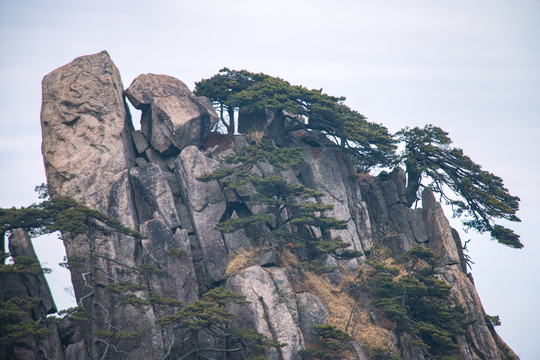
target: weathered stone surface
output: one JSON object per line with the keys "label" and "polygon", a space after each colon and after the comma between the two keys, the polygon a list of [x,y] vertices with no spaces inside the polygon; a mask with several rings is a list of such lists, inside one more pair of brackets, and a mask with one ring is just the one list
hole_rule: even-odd
{"label": "weathered stone surface", "polygon": [[254,257],[253,261],[257,264],[264,267],[273,266],[277,266],[278,260],[278,256],[277,252],[273,251],[268,251]]}
{"label": "weathered stone surface", "polygon": [[329,313],[327,308],[321,301],[321,300],[314,295],[308,292],[296,294],[296,299],[299,312],[299,317],[300,327],[304,336],[305,341],[313,344],[318,341],[318,335],[313,328],[312,326],[324,324],[328,317]]}
{"label": "weathered stone surface", "polygon": [[[387,207],[392,207],[390,206],[396,205],[400,203],[400,200],[397,187],[394,181],[388,180],[384,180],[386,181],[381,181],[381,185],[383,192],[384,197]],[[389,177],[386,173],[385,178]]]}
{"label": "weathered stone surface", "polygon": [[158,165],[165,171],[169,170],[170,166],[169,162],[171,159],[174,160],[174,156],[166,157],[160,155],[158,151],[151,147],[148,147],[144,152],[143,156],[145,160],[150,163],[153,163]]}
{"label": "weathered stone surface", "polygon": [[143,154],[146,149],[150,146],[144,134],[140,130],[136,130],[131,133],[133,141],[137,154]]}
{"label": "weathered stone surface", "polygon": [[143,223],[154,218],[154,213],[158,212],[160,217],[169,229],[180,227],[180,222],[176,210],[173,196],[170,188],[159,166],[154,164],[148,164],[143,166],[130,169],[130,174],[133,186],[134,198],[136,205],[139,223]]}
{"label": "weathered stone surface", "polygon": [[389,224],[389,216],[388,211],[381,188],[380,188],[378,179],[374,178],[366,181],[362,181],[359,185],[363,200],[365,201],[371,227],[371,234],[374,240],[379,240],[387,236]]}
{"label": "weathered stone surface", "polygon": [[470,319],[476,321],[469,326],[469,334],[466,339],[463,338],[459,339],[461,359],[473,359],[482,358],[499,360],[501,357],[498,351],[496,342],[485,323],[484,316],[484,311],[481,302],[474,286],[470,281],[466,274],[462,272],[457,264],[455,265],[445,266],[442,271],[442,275],[445,281],[452,286],[450,298],[454,304],[463,306],[469,314]]}
{"label": "weathered stone surface", "polygon": [[145,158],[141,157],[137,157],[135,160],[136,166],[143,166],[147,164],[148,164],[148,162]]}
{"label": "weathered stone surface", "polygon": [[403,204],[407,204],[405,195],[406,191],[406,173],[402,168],[398,166],[388,174],[388,180],[394,182],[399,200]]}
{"label": "weathered stone surface", "polygon": [[424,222],[425,213],[424,209],[421,208],[408,211],[408,220],[412,230],[414,236],[414,240],[419,243],[424,243],[428,241],[428,235],[425,220]]}
{"label": "weathered stone surface", "polygon": [[200,146],[206,138],[210,130],[217,122],[218,118],[212,105],[207,98],[194,96],[184,83],[177,79],[166,75],[145,74],[137,77],[126,91],[127,97],[136,108],[142,110],[141,127],[143,133],[154,148],[161,153],[177,153],[185,147],[192,145]]}
{"label": "weathered stone surface", "polygon": [[388,236],[382,240],[382,244],[387,247],[391,250],[394,257],[398,257],[402,255],[410,249],[409,239],[403,234],[398,234],[396,235],[392,235]]}
{"label": "weathered stone surface", "polygon": [[250,312],[249,316],[243,316],[239,314],[239,319],[243,319],[245,324],[252,324],[256,330],[278,341],[287,343],[288,345],[277,350],[278,354],[273,350],[266,352],[270,359],[300,359],[296,352],[303,347],[304,343],[302,334],[295,321],[293,316],[289,310],[286,301],[282,301],[283,292],[292,291],[292,288],[285,282],[279,284],[283,287],[277,288],[273,279],[269,272],[258,266],[252,266],[242,271],[242,272],[227,280],[227,287],[231,290],[246,296],[247,300],[251,301]]}
{"label": "weathered stone surface", "polygon": [[287,308],[293,319],[297,325],[299,321],[299,317],[298,312],[297,303],[295,299],[295,293],[292,285],[291,280],[290,274],[288,269],[284,267],[278,267],[274,266],[265,268],[265,269],[271,276],[277,293],[275,297],[277,302],[286,304]]}
{"label": "weathered stone surface", "polygon": [[74,344],[82,340],[82,335],[79,326],[68,317],[65,317],[58,322],[58,329],[63,348],[67,348],[70,344]]}
{"label": "weathered stone surface", "polygon": [[180,154],[175,163],[175,173],[180,184],[183,197],[187,206],[189,214],[193,223],[205,265],[207,281],[213,281],[223,278],[228,260],[228,254],[221,233],[214,228],[220,220],[227,209],[221,189],[217,181],[202,182],[196,179],[201,175],[212,172],[217,166],[217,162],[212,159],[208,159],[197,147],[191,146],[184,149]]}
{"label": "weathered stone surface", "polygon": [[368,350],[364,347],[363,347],[356,343],[353,343],[353,349],[352,351],[354,355],[356,360],[371,360],[371,358]]}
{"label": "weathered stone surface", "polygon": [[[88,309],[96,309],[96,327],[139,332],[141,341],[114,341],[115,348],[128,352],[127,360],[163,358],[164,354],[150,351],[150,342],[168,347],[171,333],[158,327],[154,322],[165,310],[151,305],[142,313],[134,306],[123,304],[117,295],[102,290],[109,282],[131,281],[147,288],[136,293],[145,299],[152,292],[186,302],[197,300],[202,293],[221,284],[246,297],[250,305],[227,305],[238,316],[232,323],[239,328],[249,326],[277,341],[288,343],[285,348],[267,350],[268,357],[275,360],[298,359],[297,351],[307,343],[318,340],[311,326],[329,321],[331,304],[326,304],[306,288],[313,280],[299,268],[276,267],[285,261],[275,249],[248,260],[257,265],[242,269],[227,277],[225,272],[230,258],[260,242],[268,230],[264,227],[223,234],[215,229],[217,223],[228,218],[267,211],[267,206],[248,201],[256,192],[248,185],[243,191],[223,190],[217,181],[201,182],[196,178],[217,169],[221,161],[238,149],[255,141],[248,136],[216,136],[217,142],[204,142],[209,129],[218,119],[208,99],[195,97],[181,81],[168,76],[147,74],[139,76],[126,92],[133,104],[142,111],[142,131],[133,131],[123,98],[120,76],[106,53],[80,58],[48,75],[43,82],[44,96],[42,112],[43,152],[52,196],[71,196],[82,203],[119,219],[124,224],[148,235],[141,241],[98,227],[92,227],[88,235],[64,236],[68,257],[83,256],[81,267],[71,269],[77,299]],[[354,249],[368,252],[375,243],[388,246],[397,257],[416,245],[428,246],[442,258],[440,276],[452,287],[451,302],[465,307],[476,321],[458,340],[460,359],[500,359],[496,345],[504,342],[484,325],[482,306],[466,270],[459,237],[450,227],[432,193],[424,190],[422,208],[410,210],[406,201],[406,174],[400,167],[376,177],[358,173],[323,133],[299,129],[289,136],[287,127],[301,120],[289,114],[267,111],[258,115],[264,122],[264,136],[279,145],[303,147],[304,162],[290,170],[278,170],[269,164],[259,163],[249,169],[252,174],[262,176],[278,175],[292,183],[302,184],[325,193],[319,201],[335,206],[325,214],[348,222],[347,230],[331,230],[331,235],[348,242]],[[93,340],[90,326],[82,325],[80,333],[62,330],[66,359],[123,358],[121,354],[99,350],[92,355]],[[327,263],[336,268],[325,276],[336,288],[351,280],[359,265],[367,267],[364,256],[349,262],[327,257]],[[393,333],[393,340],[404,359],[423,359],[423,350],[414,344],[412,336]],[[14,285],[20,280],[11,277],[2,280],[4,293],[28,292],[27,288]],[[198,336],[202,347],[226,346],[225,342],[215,341],[210,337]],[[369,355],[365,347],[356,346],[352,353],[358,359],[367,359]],[[148,263],[164,272],[143,275],[139,268]],[[54,305],[44,296],[42,311],[52,311]],[[188,349],[174,350],[169,357],[183,357]],[[257,120],[245,123],[248,130],[253,130]],[[198,149],[203,143],[212,147],[204,151]],[[313,228],[314,233],[321,236],[321,230]],[[62,360],[62,354],[52,358]]]}
{"label": "weathered stone surface", "polygon": [[[276,335],[269,325],[265,304],[263,299],[252,285],[255,280],[250,274],[257,271],[262,276],[257,283],[259,284],[266,279],[271,280],[269,276],[265,279],[265,272],[259,267],[253,267],[259,269],[248,272],[247,276],[252,278],[251,280],[242,274],[249,269],[247,269],[241,274],[237,274],[233,277],[227,279],[226,287],[233,292],[244,295],[251,304],[249,306],[232,304],[229,305],[230,310],[238,316],[232,321],[236,326],[241,328],[246,326],[254,329],[260,333],[271,339],[276,339]],[[278,360],[283,358],[279,349],[267,349],[266,354],[269,360]],[[258,270],[263,271],[261,274]]]}
{"label": "weathered stone surface", "polygon": [[456,229],[452,228],[451,230],[452,232],[452,236],[453,236],[460,261],[460,268],[463,273],[467,274],[467,260],[464,254],[464,250],[465,250],[461,241],[460,235]]}
{"label": "weathered stone surface", "polygon": [[43,95],[41,119],[43,141],[42,146],[50,196],[69,196],[92,208],[105,212],[108,207],[110,189],[117,175],[132,166],[134,159],[133,146],[131,140],[132,125],[129,121],[123,94],[123,87],[118,70],[105,51],[98,54],[81,57],[47,75],[42,81]]}
{"label": "weathered stone surface", "polygon": [[147,238],[143,240],[143,263],[155,265],[159,269],[164,270],[164,272],[150,275],[150,283],[151,291],[156,293],[161,296],[180,300],[184,303],[197,300],[198,296],[198,289],[195,272],[192,260],[191,248],[186,231],[179,229],[173,234],[170,229],[164,222],[154,219],[148,221],[141,225],[141,231],[147,235]]}
{"label": "weathered stone surface", "polygon": [[78,342],[67,346],[65,353],[66,353],[66,360],[90,360],[90,355],[89,357],[88,351],[83,340],[82,342],[82,340]]}
{"label": "weathered stone surface", "polygon": [[[387,212],[389,221],[389,225],[387,230],[387,234],[398,234],[400,233],[405,235],[411,244],[415,243],[415,238],[414,233],[409,220],[410,213],[415,211],[403,205],[399,204],[395,204],[388,207]],[[392,183],[387,181],[386,181],[386,183]]]}
{"label": "weathered stone surface", "polygon": [[456,264],[460,263],[455,241],[453,237],[451,228],[447,219],[444,215],[441,205],[436,201],[432,191],[426,188],[422,193],[422,205],[425,212],[425,219],[428,236],[428,247],[441,257],[441,261],[445,264]]}
{"label": "weathered stone surface", "polygon": [[[244,229],[240,229],[236,231],[231,233],[224,233],[223,236],[229,256],[233,256],[239,253],[243,250],[247,249],[253,246],[253,243],[247,235]],[[233,211],[231,218],[238,218],[236,211]],[[263,264],[256,261],[259,265],[263,265]]]}
{"label": "weathered stone surface", "polygon": [[[363,244],[359,237],[354,217],[351,213],[351,209],[355,207],[349,197],[342,170],[343,162],[335,152],[327,148],[320,148],[304,147],[303,151],[304,161],[299,167],[301,175],[307,186],[326,194],[320,199],[322,203],[334,205],[333,209],[325,212],[325,215],[333,217],[337,219],[347,221],[347,229],[330,231],[332,237],[337,237],[350,244],[354,250],[364,251],[364,245],[369,246],[369,242]],[[353,272],[356,269],[357,263],[355,259],[347,264]]]}

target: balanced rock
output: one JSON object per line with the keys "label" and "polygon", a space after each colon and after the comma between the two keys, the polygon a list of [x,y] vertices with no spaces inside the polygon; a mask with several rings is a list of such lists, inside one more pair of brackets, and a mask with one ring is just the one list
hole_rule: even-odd
{"label": "balanced rock", "polygon": [[43,137],[42,150],[47,175],[48,189],[51,196],[69,196],[90,207],[102,211],[108,212],[110,191],[113,184],[117,182],[121,173],[126,171],[135,162],[131,134],[133,129],[123,96],[123,87],[119,72],[106,51],[104,51],[97,54],[80,57],[44,77],[42,84],[43,96],[41,119]]}
{"label": "balanced rock", "polygon": [[162,154],[177,153],[184,148],[191,145],[199,146],[203,143],[212,127],[217,123],[218,118],[211,103],[206,97],[195,97],[183,82],[171,76],[150,74],[145,74],[137,77],[125,92],[129,100],[137,109],[142,110],[141,129],[153,148],[157,150]]}

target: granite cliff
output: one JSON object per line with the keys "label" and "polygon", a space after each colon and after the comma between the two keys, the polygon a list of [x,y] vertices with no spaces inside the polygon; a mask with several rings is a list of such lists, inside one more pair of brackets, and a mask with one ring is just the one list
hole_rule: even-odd
{"label": "granite cliff", "polygon": [[[43,100],[41,118],[43,141],[42,147],[49,192],[52,197],[68,196],[87,206],[120,220],[125,225],[146,235],[142,240],[94,226],[87,235],[62,234],[78,304],[84,307],[87,321],[66,320],[54,327],[46,341],[28,348],[13,358],[38,359],[185,359],[197,347],[233,349],[227,340],[200,334],[183,343],[171,328],[160,326],[154,321],[170,313],[162,306],[125,301],[125,290],[111,291],[110,284],[138,284],[129,293],[144,301],[156,296],[189,304],[201,299],[210,290],[220,286],[245,297],[249,304],[228,304],[228,310],[237,315],[227,326],[251,328],[286,346],[265,349],[268,359],[300,359],[299,350],[317,343],[319,339],[312,326],[329,323],[352,334],[353,346],[344,356],[355,359],[375,358],[373,348],[384,349],[405,359],[433,359],[413,339],[412,335],[398,331],[384,322],[369,296],[360,302],[352,299],[345,290],[360,269],[370,269],[366,261],[374,249],[387,248],[395,258],[418,246],[428,248],[438,255],[437,277],[451,287],[449,303],[463,307],[471,320],[464,333],[456,337],[456,357],[460,359],[494,359],[517,358],[485,321],[485,313],[466,266],[458,233],[451,228],[432,192],[424,190],[420,208],[413,209],[407,205],[405,172],[400,168],[374,176],[358,173],[343,154],[321,133],[304,129],[285,133],[281,130],[296,119],[286,112],[260,114],[256,124],[265,124],[261,136],[272,141],[277,147],[300,147],[304,161],[292,168],[280,169],[261,162],[249,170],[264,177],[274,175],[323,193],[320,202],[333,206],[328,215],[346,222],[346,228],[329,230],[363,255],[351,260],[325,259],[334,269],[321,276],[301,268],[294,256],[260,242],[261,228],[226,233],[216,230],[216,224],[225,219],[259,212],[261,205],[248,201],[249,194],[231,191],[219,180],[201,182],[196,178],[220,169],[223,158],[259,140],[249,133],[230,137],[210,131],[219,120],[209,99],[195,96],[180,80],[165,75],[141,74],[125,91],[118,70],[106,52],[81,57],[47,75],[43,81]],[[43,278],[25,284],[27,291],[44,292],[41,313],[49,313],[54,306]],[[125,97],[141,112],[141,130],[134,130]],[[207,351],[207,358],[243,358],[237,353]],[[9,239],[13,247],[28,242],[25,233],[18,231]],[[243,123],[242,129],[249,129],[249,123]]]}

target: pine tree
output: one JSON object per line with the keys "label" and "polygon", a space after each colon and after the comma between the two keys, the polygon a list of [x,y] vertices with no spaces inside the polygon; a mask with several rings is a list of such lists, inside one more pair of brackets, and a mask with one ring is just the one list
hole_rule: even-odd
{"label": "pine tree", "polygon": [[[309,90],[303,86],[292,85],[288,82],[279,78],[260,73],[252,73],[244,70],[236,71],[225,68],[211,78],[202,80],[196,84],[195,94],[199,96],[207,96],[213,101],[229,133],[234,130],[233,118],[235,108],[244,111],[260,111],[271,110],[277,113],[285,111],[294,115],[298,115],[306,121],[288,129],[290,131],[302,128],[323,131],[331,138],[354,159],[357,165],[365,169],[376,166],[393,164],[394,158],[395,142],[384,126],[367,121],[366,117],[344,105],[345,97],[337,97],[326,94],[319,90]],[[225,121],[224,110],[227,109],[229,122]]]}
{"label": "pine tree", "polygon": [[411,206],[418,198],[418,194],[423,185],[422,180],[427,179],[427,186],[442,196],[453,208],[455,217],[464,217],[463,223],[466,229],[475,229],[481,233],[489,232],[492,238],[505,245],[515,248],[522,248],[523,244],[519,241],[519,236],[510,229],[495,223],[495,219],[501,219],[516,222],[521,220],[515,215],[519,208],[519,198],[511,195],[505,187],[501,178],[485,170],[465,155],[461,149],[451,147],[452,142],[447,133],[440,128],[428,124],[423,128],[416,127],[412,129],[406,128],[397,133],[397,138],[404,143],[405,147],[400,159],[406,165],[407,179],[407,200]]}
{"label": "pine tree", "polygon": [[281,177],[275,175],[264,177],[250,172],[251,168],[258,162],[266,162],[278,169],[284,169],[298,164],[302,160],[300,149],[275,147],[270,141],[266,140],[254,145],[249,145],[241,149],[234,155],[224,161],[231,165],[197,178],[201,181],[221,180],[225,187],[236,192],[239,197],[249,184],[255,192],[250,196],[249,202],[266,206],[266,211],[262,213],[254,213],[240,218],[232,217],[217,224],[216,229],[225,232],[233,232],[240,229],[256,226],[262,226],[269,230],[266,236],[266,241],[282,250],[286,247],[302,259],[313,265],[323,260],[324,256],[329,255],[338,259],[349,259],[363,255],[360,251],[345,249],[351,245],[330,235],[330,229],[343,229],[347,227],[346,221],[325,216],[324,212],[333,208],[333,206],[312,201],[323,197],[322,193],[299,184],[289,183]]}
{"label": "pine tree", "polygon": [[455,355],[457,347],[456,336],[464,334],[466,326],[471,323],[466,312],[462,307],[447,305],[451,287],[441,280],[437,278],[435,268],[438,264],[438,256],[429,249],[424,247],[413,247],[398,260],[407,269],[405,274],[401,273],[399,268],[383,262],[388,256],[377,257],[382,253],[381,248],[376,246],[373,250],[373,254],[368,262],[371,268],[364,274],[355,291],[361,292],[366,290],[373,297],[376,308],[389,322],[389,328],[399,333],[408,333],[413,335],[414,340],[412,344],[423,347],[428,355],[449,356]]}

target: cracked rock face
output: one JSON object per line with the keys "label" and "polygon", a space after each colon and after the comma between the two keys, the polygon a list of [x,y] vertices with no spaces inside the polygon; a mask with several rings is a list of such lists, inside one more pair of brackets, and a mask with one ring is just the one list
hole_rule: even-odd
{"label": "cracked rock face", "polygon": [[[334,306],[306,282],[307,276],[300,267],[287,267],[276,248],[265,248],[264,236],[268,229],[242,230],[225,234],[215,229],[216,224],[225,219],[263,211],[265,206],[248,201],[255,189],[248,187],[235,193],[219,181],[202,182],[196,179],[219,168],[221,159],[248,143],[248,137],[236,134],[232,142],[237,148],[222,151],[217,147],[204,149],[204,140],[218,119],[208,99],[197,97],[179,80],[168,76],[148,74],[137,77],[125,93],[134,106],[142,111],[140,131],[134,131],[125,102],[119,73],[106,52],[79,58],[46,76],[43,81],[43,101],[41,118],[43,131],[43,153],[50,193],[53,197],[69,196],[90,207],[119,219],[124,224],[147,235],[142,240],[92,227],[91,233],[80,236],[63,235],[68,257],[83,257],[82,266],[70,269],[77,298],[90,311],[97,328],[123,332],[138,331],[143,335],[137,340],[111,339],[109,347],[97,346],[90,325],[65,324],[65,348],[51,359],[90,359],[93,352],[104,358],[138,360],[163,357],[169,348],[171,357],[180,358],[193,349],[191,343],[173,343],[170,332],[161,330],[153,321],[166,313],[160,306],[145,306],[144,311],[118,300],[118,296],[105,290],[106,284],[128,281],[140,285],[137,295],[147,300],[152,293],[187,303],[198,300],[203,293],[220,285],[245,296],[250,305],[229,304],[228,308],[238,316],[232,321],[237,328],[251,327],[275,341],[287,343],[283,348],[266,350],[267,358],[279,360],[298,359],[297,351],[319,340],[312,326],[336,320]],[[321,202],[335,206],[326,214],[348,222],[345,230],[332,230],[332,236],[339,237],[367,255],[374,244],[386,245],[397,258],[414,246],[427,246],[443,259],[440,275],[452,288],[451,302],[465,307],[477,321],[458,339],[460,359],[500,359],[499,345],[505,343],[484,325],[482,306],[460,256],[460,243],[431,192],[424,191],[421,209],[407,207],[404,171],[400,169],[375,177],[358,175],[331,142],[321,140],[321,134],[304,131],[287,136],[279,127],[269,133],[281,134],[274,142],[303,148],[304,161],[294,169],[278,170],[265,163],[255,164],[250,170],[252,174],[281,176],[290,182],[304,185],[324,193]],[[337,261],[330,257],[327,262],[337,268],[325,278],[335,286],[331,290],[338,294],[340,282],[355,276],[359,267],[367,266],[363,256],[351,261]],[[390,336],[404,359],[422,359],[422,351],[405,336]],[[355,359],[369,359],[369,347],[359,342],[354,347]],[[244,255],[244,265],[229,270],[228,266]],[[209,338],[200,337],[199,341],[209,347],[217,345]],[[144,265],[152,267],[154,273],[144,274],[138,271]],[[225,355],[214,353],[214,359],[225,359]],[[43,303],[48,309],[52,307],[44,297]],[[280,127],[276,119],[271,125]],[[273,120],[265,115],[264,122]]]}
{"label": "cracked rock face", "polygon": [[287,345],[277,350],[272,350],[267,353],[270,359],[302,359],[297,353],[304,345],[303,336],[298,324],[298,314],[294,300],[288,299],[283,298],[294,296],[294,291],[289,281],[288,274],[283,273],[287,270],[280,268],[273,268],[265,269],[259,266],[251,266],[227,281],[227,287],[231,290],[245,296],[247,300],[251,302],[250,308],[252,312],[249,320],[259,332]]}
{"label": "cracked rock face", "polygon": [[215,225],[219,222],[226,210],[226,205],[220,187],[216,180],[203,183],[198,181],[197,177],[213,171],[218,165],[217,161],[208,158],[193,145],[182,150],[175,163],[175,171],[181,187],[195,231],[202,257],[201,261],[205,270],[205,281],[210,282],[223,279],[227,265],[228,255],[224,240],[220,232],[215,229]]}

